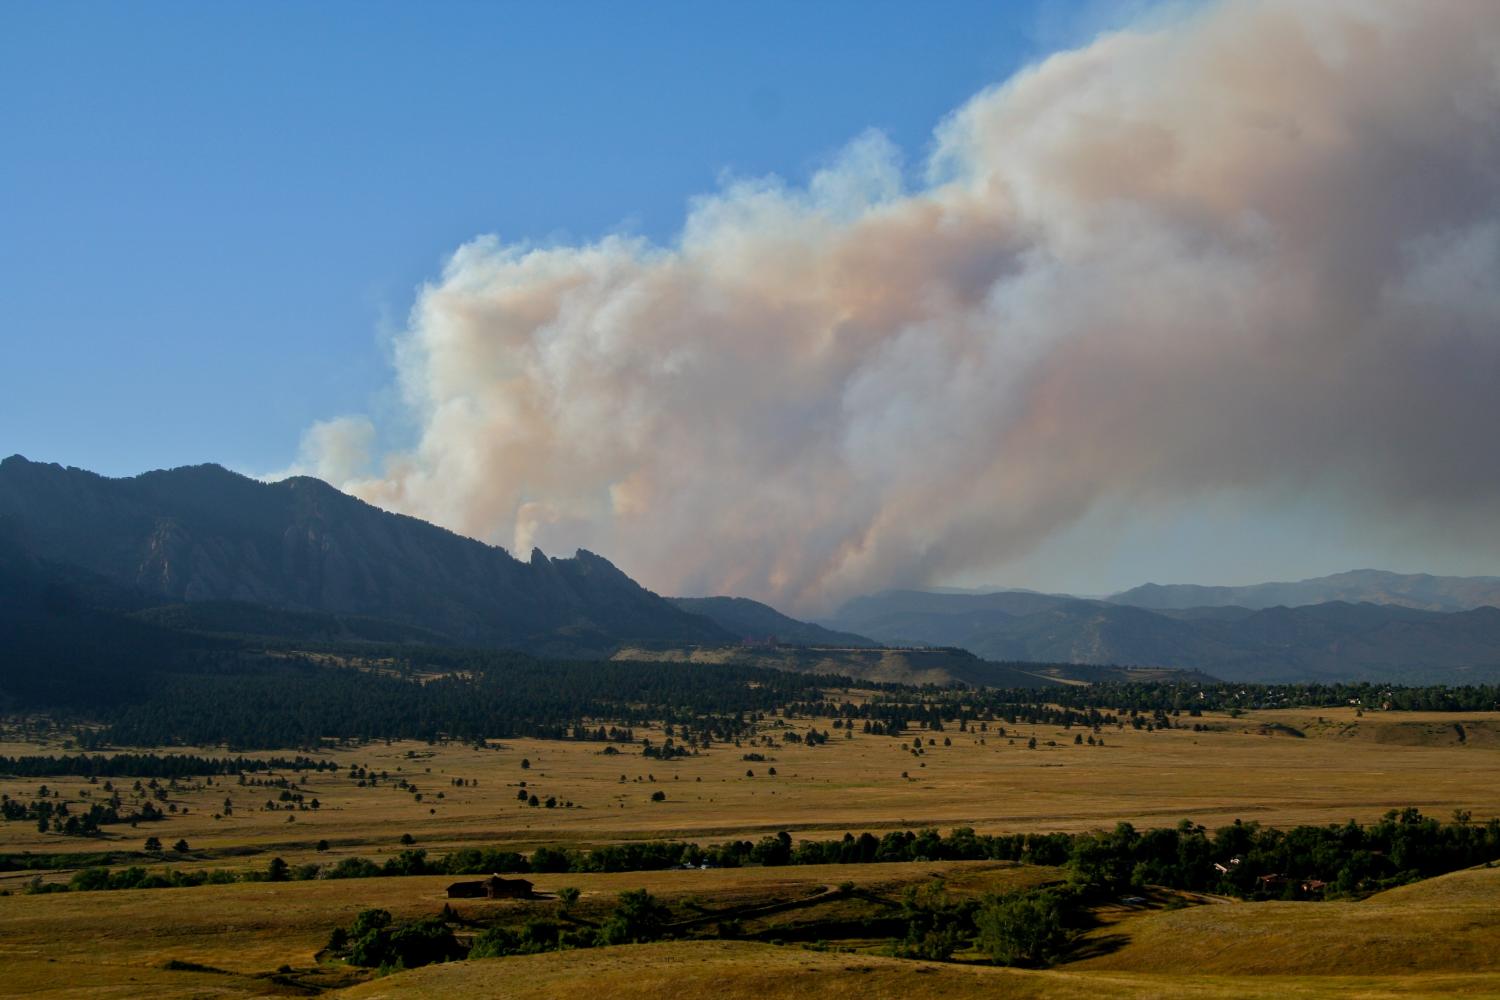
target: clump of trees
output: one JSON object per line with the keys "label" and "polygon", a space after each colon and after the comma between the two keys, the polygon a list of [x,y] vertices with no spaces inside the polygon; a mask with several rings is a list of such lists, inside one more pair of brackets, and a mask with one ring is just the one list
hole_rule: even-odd
{"label": "clump of trees", "polygon": [[116,794],[106,801],[89,803],[87,809],[75,811],[59,796],[47,797],[45,785],[38,799],[25,802],[0,793],[0,818],[7,822],[18,821],[34,823],[40,833],[53,832],[67,836],[90,837],[98,835],[102,826],[160,821],[164,816],[163,811],[148,800],[132,811],[126,811],[122,800]]}
{"label": "clump of trees", "polygon": [[1061,957],[1086,919],[1084,907],[1091,893],[1087,888],[1065,885],[975,899],[949,896],[941,879],[924,887],[910,887],[903,896],[900,916],[906,933],[893,947],[898,956],[935,961],[947,961],[958,948],[973,946],[989,955],[996,964],[1042,968]]}
{"label": "clump of trees", "polygon": [[1070,915],[1069,896],[1053,890],[1012,895],[991,900],[974,914],[976,944],[998,964],[1031,967],[1049,966],[1064,953],[1072,937],[1068,925]]}
{"label": "clump of trees", "polygon": [[[360,912],[350,926],[333,929],[323,954],[363,967],[390,971],[466,958],[494,958],[556,950],[655,941],[667,935],[671,911],[645,889],[622,891],[611,914],[597,927],[577,925],[567,926],[541,918],[530,918],[520,927],[492,926],[479,933],[467,948],[456,937],[451,925],[458,917],[446,907],[441,914],[405,921],[395,921],[385,909],[368,909]],[[577,900],[577,890],[565,890],[562,895],[565,911]]]}
{"label": "clump of trees", "polygon": [[466,953],[442,915],[395,923],[388,910],[373,908],[360,912],[349,928],[337,928],[332,932],[326,950],[331,956],[343,958],[355,965],[386,970],[406,969],[463,958]]}

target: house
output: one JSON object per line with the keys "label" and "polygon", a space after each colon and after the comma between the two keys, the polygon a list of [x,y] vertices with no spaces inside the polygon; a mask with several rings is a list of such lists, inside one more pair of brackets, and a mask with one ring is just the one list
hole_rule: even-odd
{"label": "house", "polygon": [[451,883],[447,888],[447,898],[487,898],[491,899],[510,898],[530,898],[534,895],[532,882],[524,879],[507,879],[495,874],[486,879]]}
{"label": "house", "polygon": [[1302,892],[1310,894],[1324,892],[1328,887],[1327,881],[1316,879],[1307,879],[1302,882],[1300,886]]}
{"label": "house", "polygon": [[1266,874],[1258,877],[1257,881],[1259,886],[1262,890],[1269,890],[1275,888],[1280,888],[1289,884],[1293,880],[1282,874]]}
{"label": "house", "polygon": [[1213,863],[1213,867],[1218,874],[1225,875],[1239,867],[1243,860],[1243,856],[1236,856],[1229,859],[1227,864],[1217,862]]}

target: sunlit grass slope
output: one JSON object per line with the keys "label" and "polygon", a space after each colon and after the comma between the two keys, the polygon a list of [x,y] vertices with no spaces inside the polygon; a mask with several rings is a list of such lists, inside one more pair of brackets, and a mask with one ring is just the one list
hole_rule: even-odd
{"label": "sunlit grass slope", "polygon": [[1021,1000],[1095,1000],[1102,998],[1260,998],[1403,997],[1493,996],[1500,992],[1500,979],[1471,975],[1404,977],[1204,977],[1191,967],[1165,974],[1011,970],[815,952],[744,942],[678,942],[456,963],[400,973],[335,994],[349,1000],[424,1000],[449,997],[508,998],[523,1000],[571,996],[606,996],[614,1000],[660,1000],[663,996],[742,1000],[817,997],[821,1000],[911,1000],[985,997]]}
{"label": "sunlit grass slope", "polygon": [[[1188,969],[1207,974],[1330,975],[1500,971],[1500,868],[1462,871],[1384,893],[1359,902],[1227,904],[1148,913],[1095,932],[1103,945],[1118,948],[1068,967],[1072,969],[1111,970],[1162,973]],[[1500,996],[1500,979],[1493,987]]]}

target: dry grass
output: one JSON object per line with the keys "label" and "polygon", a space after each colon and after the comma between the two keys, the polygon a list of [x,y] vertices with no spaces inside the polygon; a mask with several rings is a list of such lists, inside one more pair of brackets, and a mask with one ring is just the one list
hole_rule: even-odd
{"label": "dry grass", "polygon": [[[255,809],[277,793],[217,779],[172,794],[182,814],[98,841],[39,834],[29,823],[0,824],[0,852],[138,849],[147,835],[190,842],[195,855],[169,861],[179,867],[263,867],[273,853],[295,863],[395,853],[403,832],[434,853],[469,845],[589,844],[637,838],[750,839],[784,828],[803,838],[900,827],[971,825],[983,831],[1081,830],[1126,820],[1145,828],[1189,817],[1211,826],[1241,817],[1275,825],[1377,819],[1386,809],[1415,805],[1440,818],[1459,807],[1489,818],[1500,799],[1500,717],[1321,711],[1207,717],[1212,733],[1105,731],[1105,747],[1073,746],[1074,732],[1024,726],[1004,739],[994,732],[835,737],[827,745],[723,746],[671,763],[641,757],[638,746],[605,756],[600,744],[520,740],[487,749],[402,743],[329,751],[340,771],[292,778],[323,808],[293,813]],[[1097,932],[1129,937],[1118,949],[1059,971],[1035,974],[714,942],[581,952],[414,971],[359,988],[367,995],[436,996],[450,986],[498,996],[552,996],[603,983],[617,996],[660,996],[670,978],[685,995],[762,997],[818,992],[832,996],[1152,996],[1500,995],[1500,943],[1489,901],[1500,887],[1498,871],[1465,873],[1350,904],[1236,904],[1133,915]],[[412,916],[438,910],[445,878],[235,884],[201,889],[0,897],[0,993],[36,996],[240,996],[288,990],[270,974],[283,964],[306,970],[330,930],[369,905]],[[621,889],[643,886],[670,899],[698,895],[718,905],[806,893],[848,879],[877,892],[942,873],[957,888],[1046,876],[958,866],[912,865],[538,877],[544,892],[574,884],[585,891],[582,907],[603,906]],[[76,804],[87,785],[76,779],[0,779],[0,790],[26,800],[45,782]],[[417,782],[425,800],[390,786],[359,788],[346,774],[351,762]],[[515,799],[522,780],[530,790],[577,803],[574,809],[532,809]],[[917,735],[953,741],[917,757],[900,747]],[[2,743],[0,754],[57,753],[61,747]],[[1260,734],[1267,723],[1298,729],[1305,737]],[[224,971],[167,970],[174,959]],[[233,817],[215,820],[226,793],[236,803]],[[8,873],[0,885],[16,891],[29,873]],[[754,751],[774,759],[748,764],[741,755]],[[1026,749],[1031,735],[1058,746]],[[334,847],[321,855],[312,846],[325,837]],[[520,905],[473,902],[462,908]]]}
{"label": "dry grass", "polygon": [[[284,965],[306,972],[334,926],[347,926],[361,909],[378,906],[390,910],[398,919],[436,914],[446,903],[447,877],[413,877],[281,883],[247,883],[182,889],[0,896],[0,995],[67,997],[112,987],[99,995],[175,997],[257,995],[277,986],[269,975]],[[675,907],[697,898],[719,908],[806,897],[828,886],[852,881],[861,891],[882,895],[898,894],[904,886],[942,877],[964,891],[981,892],[1025,887],[1059,877],[1058,870],[985,862],[927,863],[531,876],[539,894],[551,895],[567,885],[581,889],[580,913],[606,910],[622,890],[644,888]],[[557,903],[544,899],[536,902],[467,900],[451,903],[467,919],[521,918],[530,913],[555,914]],[[216,968],[220,974],[167,969],[172,961]]]}
{"label": "dry grass", "polygon": [[1116,973],[1037,972],[813,952],[736,942],[694,942],[637,946],[459,963],[410,971],[355,987],[340,994],[354,1000],[419,1000],[453,996],[500,997],[522,1000],[576,995],[582,991],[619,1000],[651,1000],[679,996],[735,1000],[764,1000],[775,997],[857,998],[861,1000],[898,1000],[985,997],[1037,1000],[1097,1000],[1101,998],[1274,998],[1494,996],[1500,983],[1486,976],[1394,977],[1278,977],[1240,978],[1199,975],[1189,968],[1171,976]]}
{"label": "dry grass", "polygon": [[1187,968],[1210,974],[1259,975],[1324,975],[1346,973],[1393,975],[1451,972],[1500,973],[1500,915],[1494,904],[1500,892],[1500,869],[1472,869],[1387,892],[1361,902],[1225,904],[1143,914],[1097,932],[1098,939],[1125,938],[1118,950],[1068,966],[1077,969],[1162,973]]}
{"label": "dry grass", "polygon": [[[903,827],[971,825],[983,831],[1082,830],[1126,820],[1144,828],[1188,817],[1211,826],[1244,817],[1275,825],[1377,819],[1386,809],[1414,805],[1440,818],[1461,807],[1487,818],[1500,798],[1500,744],[1485,735],[1500,730],[1500,715],[1429,716],[1325,710],[1320,713],[1267,712],[1237,720],[1221,717],[1202,720],[1220,729],[1208,733],[1105,731],[1103,747],[1074,746],[1075,731],[1019,726],[1014,744],[992,732],[835,737],[825,746],[716,746],[700,756],[668,762],[644,758],[636,746],[610,757],[595,743],[517,740],[489,749],[404,743],[327,751],[341,771],[295,777],[305,797],[320,799],[321,810],[290,813],[260,808],[278,792],[219,779],[174,793],[173,802],[189,811],[141,828],[115,827],[100,842],[39,833],[29,823],[0,823],[0,853],[137,849],[148,834],[212,853],[188,864],[262,865],[273,852],[294,863],[393,852],[405,832],[433,851],[469,844],[583,844],[647,837],[682,837],[703,841],[763,835],[783,828],[807,837]],[[416,782],[423,801],[390,785],[360,789],[346,774],[352,762]],[[576,803],[574,809],[530,809],[515,798],[523,779],[531,791]],[[22,799],[33,797],[42,780],[0,779],[0,790]],[[915,735],[952,739],[918,758],[900,748]],[[77,779],[46,780],[78,805],[82,790],[103,794]],[[1259,734],[1266,721],[1306,731],[1307,738]],[[0,753],[59,752],[59,748],[5,743]],[[235,801],[234,815],[215,821],[226,795]],[[747,764],[741,754],[754,750],[773,759]],[[334,848],[320,857],[311,848],[322,838]],[[1059,745],[1027,750],[1030,736]],[[478,786],[454,787],[453,778],[478,779]],[[1466,727],[1467,742],[1456,742],[1455,721]],[[225,856],[232,852],[260,852],[254,860]],[[664,804],[649,801],[658,789],[668,796]]]}

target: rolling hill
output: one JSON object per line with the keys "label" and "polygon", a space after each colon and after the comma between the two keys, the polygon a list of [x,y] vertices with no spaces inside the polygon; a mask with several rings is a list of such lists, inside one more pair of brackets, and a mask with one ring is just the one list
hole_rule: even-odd
{"label": "rolling hill", "polygon": [[1068,970],[1152,973],[1191,966],[1198,974],[1254,976],[1325,975],[1357,971],[1362,974],[1408,975],[1462,972],[1500,973],[1500,924],[1492,904],[1500,884],[1500,869],[1479,868],[1464,870],[1383,892],[1362,901],[1316,903],[1276,902],[1200,906],[1176,911],[1155,911],[1095,933],[1094,937],[1126,937],[1125,944],[1098,957],[1062,966]]}

